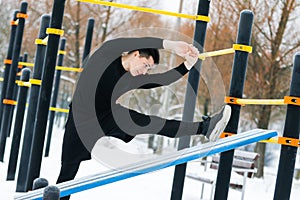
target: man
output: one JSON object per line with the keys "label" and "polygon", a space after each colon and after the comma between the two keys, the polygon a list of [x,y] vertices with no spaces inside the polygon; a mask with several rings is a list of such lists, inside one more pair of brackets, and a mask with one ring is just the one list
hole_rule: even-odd
{"label": "man", "polygon": [[[125,142],[130,142],[136,135],[148,133],[161,135],[173,138],[189,135],[195,135],[200,134],[204,135],[211,141],[216,141],[224,129],[230,117],[231,111],[230,106],[225,106],[221,112],[212,117],[205,117],[203,122],[186,122],[174,120],[168,120],[154,116],[150,116],[125,108],[117,103],[118,98],[124,93],[134,89],[148,89],[170,84],[176,81],[187,73],[195,64],[198,60],[199,51],[193,45],[180,41],[173,41],[156,38],[121,38],[106,42],[98,49],[94,53],[87,62],[84,72],[81,75],[73,99],[65,129],[62,153],[62,164],[60,173],[57,183],[72,180],[75,176],[77,172],[81,161],[91,159],[91,151],[97,140],[103,136],[112,136],[120,139]],[[154,65],[159,63],[159,54],[158,49],[172,50],[179,56],[183,57],[186,60],[178,66],[164,73],[158,74],[146,74]],[[62,199],[69,199],[68,196]]]}

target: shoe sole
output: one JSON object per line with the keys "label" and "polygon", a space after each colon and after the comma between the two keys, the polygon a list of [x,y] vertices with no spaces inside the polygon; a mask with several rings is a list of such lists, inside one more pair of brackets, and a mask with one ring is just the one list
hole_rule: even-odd
{"label": "shoe sole", "polygon": [[214,136],[211,138],[208,139],[213,142],[217,140],[220,136],[226,127],[227,124],[230,118],[231,112],[231,107],[229,106],[225,106],[222,118],[221,119],[216,125],[214,129],[212,131],[211,136]]}

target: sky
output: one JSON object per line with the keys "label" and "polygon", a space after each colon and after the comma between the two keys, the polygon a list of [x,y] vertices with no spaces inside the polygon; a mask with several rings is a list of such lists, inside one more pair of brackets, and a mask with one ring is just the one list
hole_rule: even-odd
{"label": "sky", "polygon": [[[159,1],[161,2],[161,6],[165,9],[169,11],[176,12],[180,11],[179,10],[179,6],[180,0],[161,0],[163,1]],[[188,0],[190,1],[192,0]]]}

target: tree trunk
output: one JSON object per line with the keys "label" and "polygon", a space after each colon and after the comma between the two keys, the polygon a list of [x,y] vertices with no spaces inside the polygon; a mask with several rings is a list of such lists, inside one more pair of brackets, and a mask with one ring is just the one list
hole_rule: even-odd
{"label": "tree trunk", "polygon": [[300,179],[300,170],[298,169],[296,169],[296,174],[295,179],[298,180]]}
{"label": "tree trunk", "polygon": [[[259,154],[261,156],[257,159],[256,163],[257,171],[256,177],[258,177],[259,178],[264,176],[264,169],[265,155],[266,145],[265,143],[261,143],[257,142],[255,148],[255,152]],[[265,106],[261,106],[261,109],[258,124],[258,128],[268,129],[268,126],[271,114],[271,106],[269,106],[263,105]]]}
{"label": "tree trunk", "polygon": [[266,144],[264,143],[257,143],[255,147],[255,152],[259,153],[260,157],[257,159],[256,164],[257,170],[256,177],[258,177],[259,178],[264,176],[264,168],[265,154]]}
{"label": "tree trunk", "polygon": [[[101,40],[102,43],[106,40],[108,25],[110,19],[111,13],[111,7],[108,7],[106,18],[103,24],[102,25],[103,32]],[[110,2],[112,2],[111,0]]]}
{"label": "tree trunk", "polygon": [[209,105],[210,99],[207,97],[206,96],[204,102],[203,106],[204,110],[203,114],[207,116],[208,115]]}
{"label": "tree trunk", "polygon": [[163,149],[164,137],[162,136],[156,136],[158,137],[157,140],[157,147],[155,151],[156,154],[161,155],[163,151]]}

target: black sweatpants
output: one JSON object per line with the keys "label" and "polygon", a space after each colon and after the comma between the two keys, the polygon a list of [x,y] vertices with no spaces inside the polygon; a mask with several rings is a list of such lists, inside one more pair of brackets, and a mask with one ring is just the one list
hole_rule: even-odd
{"label": "black sweatpants", "polygon": [[[87,160],[91,159],[91,153],[86,149],[79,136],[76,130],[72,112],[71,106],[70,109],[68,119],[66,123],[62,151],[62,157],[61,168],[57,183],[68,181],[74,179],[79,168],[81,161]],[[207,129],[209,125],[209,121],[199,122],[185,122],[174,120],[164,120],[164,125],[162,129],[157,134],[173,138],[178,137],[189,135],[205,134]],[[135,136],[127,134],[117,126],[110,131],[106,135],[118,138],[125,142],[131,141]],[[130,114],[133,120],[137,125],[142,126],[147,125],[150,119],[149,116],[130,110]],[[69,195],[68,197],[60,198],[65,200],[69,199]],[[142,134],[144,133],[135,133],[135,135]],[[159,121],[158,117],[155,118]]]}

